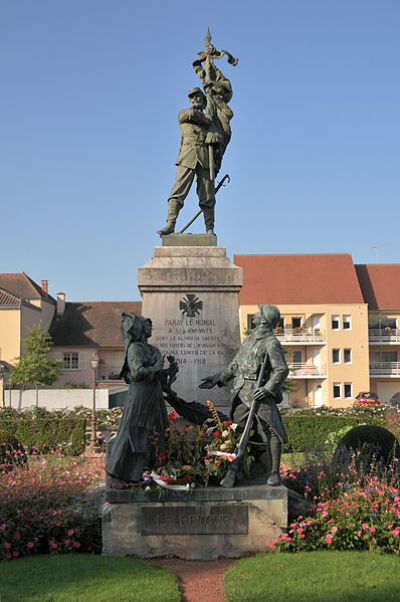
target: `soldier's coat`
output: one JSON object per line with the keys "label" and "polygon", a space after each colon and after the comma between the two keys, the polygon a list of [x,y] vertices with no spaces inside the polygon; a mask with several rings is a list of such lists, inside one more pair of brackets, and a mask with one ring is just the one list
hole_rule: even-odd
{"label": "soldier's coat", "polygon": [[262,401],[256,413],[256,417],[266,423],[276,434],[282,443],[287,443],[287,436],[277,405],[282,399],[280,389],[289,372],[284,354],[281,345],[272,331],[268,329],[262,330],[256,329],[244,341],[235,357],[226,369],[219,374],[219,381],[224,385],[233,380],[232,391],[234,395],[231,411],[231,417],[237,422],[245,422],[252,400],[252,395],[257,383],[258,374],[265,356],[267,354],[267,363],[261,385],[269,394],[267,399]]}

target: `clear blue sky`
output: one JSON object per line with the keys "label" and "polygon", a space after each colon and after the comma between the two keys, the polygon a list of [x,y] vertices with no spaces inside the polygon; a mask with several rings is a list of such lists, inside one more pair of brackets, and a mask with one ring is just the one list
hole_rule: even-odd
{"label": "clear blue sky", "polygon": [[[0,182],[1,272],[24,271],[37,281],[49,279],[50,292],[65,291],[69,300],[138,300],[137,268],[147,262],[160,239],[155,233],[166,221],[166,200],[175,175],[175,163],[180,137],[176,113],[187,105],[186,91],[198,82],[190,64],[203,47],[206,28],[210,25],[215,46],[227,49],[241,59],[237,68],[222,63],[234,86],[232,136],[220,174],[230,173],[231,183],[218,194],[216,228],[219,244],[226,247],[231,258],[234,253],[314,253],[351,252],[356,263],[400,263],[400,0],[265,0],[197,2],[174,0],[0,0]],[[187,200],[180,224],[198,209],[194,190]]]}

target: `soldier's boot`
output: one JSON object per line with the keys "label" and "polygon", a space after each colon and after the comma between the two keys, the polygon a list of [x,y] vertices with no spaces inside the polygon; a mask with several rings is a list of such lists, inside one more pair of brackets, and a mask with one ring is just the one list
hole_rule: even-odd
{"label": "soldier's boot", "polygon": [[168,211],[167,222],[164,228],[160,229],[157,233],[161,236],[167,235],[175,232],[175,227],[177,218],[181,208],[182,207],[179,202],[172,198],[168,202]]}
{"label": "soldier's boot", "polygon": [[207,234],[214,234],[214,230],[215,214],[214,207],[208,207],[203,209],[204,219],[206,231]]}
{"label": "soldier's boot", "polygon": [[267,481],[267,485],[273,486],[277,486],[281,484],[280,474],[280,470],[281,450],[282,446],[280,441],[275,433],[271,433],[270,446],[272,465],[272,469]]}

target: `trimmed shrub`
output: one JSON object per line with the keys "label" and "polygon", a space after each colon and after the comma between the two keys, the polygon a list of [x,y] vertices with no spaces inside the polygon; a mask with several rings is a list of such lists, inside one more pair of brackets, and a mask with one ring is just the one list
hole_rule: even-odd
{"label": "trimmed shrub", "polygon": [[48,453],[55,450],[59,450],[65,455],[73,456],[78,455],[84,451],[85,445],[85,436],[86,420],[80,417],[44,418],[30,418],[19,417],[0,420],[0,429],[5,430],[19,440],[25,447],[29,454],[35,451],[39,453]]}
{"label": "trimmed shrub", "polygon": [[26,462],[26,455],[24,449],[16,437],[9,432],[8,430],[0,428],[0,473],[10,471],[16,466],[23,466]]}
{"label": "trimmed shrub", "polygon": [[330,433],[338,431],[346,427],[353,427],[360,424],[369,424],[382,425],[386,422],[383,414],[371,415],[368,412],[355,414],[347,414],[337,415],[328,413],[319,415],[313,411],[308,413],[294,414],[285,413],[282,417],[288,436],[288,443],[284,450],[288,452],[301,452],[313,450],[320,450],[324,449],[324,444]]}
{"label": "trimmed shrub", "polygon": [[368,465],[372,462],[383,464],[387,464],[391,461],[393,457],[398,457],[399,451],[399,446],[395,436],[388,430],[379,426],[373,425],[362,425],[354,428],[347,432],[341,439],[338,444],[334,457],[334,461],[340,461],[344,454],[347,458],[351,452],[355,452],[362,453],[363,462],[367,471]]}

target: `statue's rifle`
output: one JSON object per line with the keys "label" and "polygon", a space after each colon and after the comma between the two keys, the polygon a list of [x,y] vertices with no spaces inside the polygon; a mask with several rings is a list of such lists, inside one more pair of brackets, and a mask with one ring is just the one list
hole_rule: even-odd
{"label": "statue's rifle", "polygon": [[[226,488],[230,488],[235,485],[237,473],[247,449],[250,433],[254,420],[256,410],[259,404],[259,401],[253,399],[250,408],[245,427],[240,440],[236,457],[232,462],[225,477],[221,481],[221,485]],[[266,353],[260,369],[256,385],[256,390],[260,387],[263,379],[268,358]]]}
{"label": "statue's rifle", "polygon": [[[204,209],[200,209],[191,219],[180,231],[179,233],[181,234],[185,232],[194,221],[200,216]],[[215,189],[215,194],[218,194],[217,193],[221,187],[225,185],[225,181],[230,182],[230,177],[227,173],[220,181]]]}

